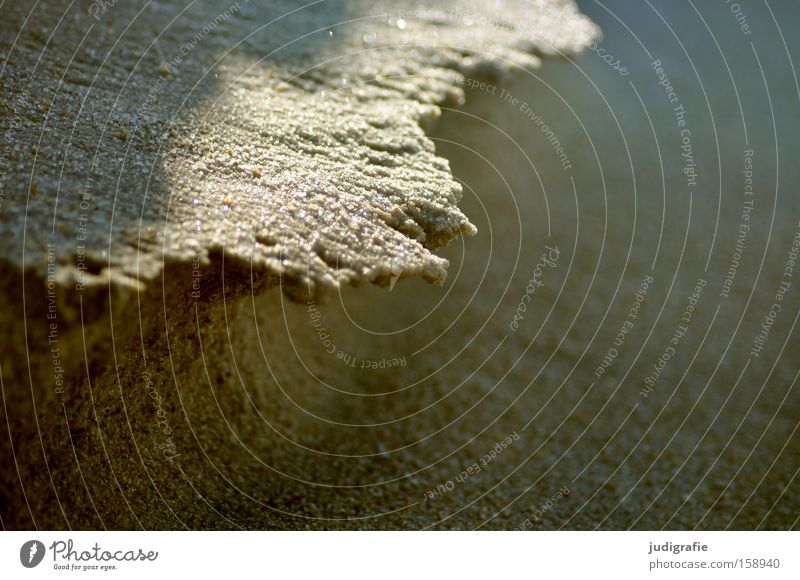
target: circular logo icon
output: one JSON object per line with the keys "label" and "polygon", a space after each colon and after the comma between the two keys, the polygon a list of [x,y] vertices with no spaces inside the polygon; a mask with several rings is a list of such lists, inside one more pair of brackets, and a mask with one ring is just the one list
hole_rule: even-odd
{"label": "circular logo icon", "polygon": [[43,543],[37,540],[30,540],[23,544],[20,550],[20,560],[23,566],[27,568],[33,568],[40,564],[45,555],[45,547]]}

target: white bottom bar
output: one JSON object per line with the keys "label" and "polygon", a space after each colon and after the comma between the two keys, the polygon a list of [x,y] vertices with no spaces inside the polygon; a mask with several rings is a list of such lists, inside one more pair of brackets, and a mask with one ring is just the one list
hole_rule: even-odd
{"label": "white bottom bar", "polygon": [[468,579],[556,577],[599,574],[611,578],[800,578],[799,534],[792,532],[475,532],[148,532],[89,532],[55,533],[6,532],[0,535],[0,578],[72,577],[163,578],[194,573],[206,578],[215,576],[284,578],[369,579],[445,578]]}

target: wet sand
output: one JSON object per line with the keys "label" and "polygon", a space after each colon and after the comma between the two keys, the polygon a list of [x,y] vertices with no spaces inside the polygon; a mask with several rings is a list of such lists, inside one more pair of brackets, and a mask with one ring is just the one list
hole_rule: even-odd
{"label": "wet sand", "polygon": [[[147,293],[142,339],[117,350],[120,374],[108,369],[92,377],[96,399],[79,401],[70,413],[96,418],[61,443],[63,453],[81,448],[80,474],[69,464],[55,466],[53,478],[76,482],[60,495],[77,527],[348,529],[785,529],[798,527],[798,338],[793,332],[800,308],[800,282],[785,276],[800,217],[800,199],[795,195],[798,91],[781,38],[768,12],[746,4],[751,36],[725,6],[698,7],[714,38],[690,6],[656,5],[678,40],[655,13],[620,2],[608,6],[631,30],[599,5],[588,1],[580,7],[603,27],[605,40],[573,62],[547,61],[543,68],[465,83],[466,105],[446,110],[431,136],[465,190],[460,207],[479,231],[438,252],[451,262],[443,288],[413,278],[394,281],[392,288],[346,287],[322,300],[291,302],[270,279],[253,292],[246,275],[225,279],[206,271],[201,308],[174,289],[193,277],[190,266],[168,270],[167,295]],[[45,521],[61,521],[57,503],[36,506]],[[165,439],[156,401],[164,407],[172,435]],[[778,22],[788,22],[793,8],[773,6]]]}

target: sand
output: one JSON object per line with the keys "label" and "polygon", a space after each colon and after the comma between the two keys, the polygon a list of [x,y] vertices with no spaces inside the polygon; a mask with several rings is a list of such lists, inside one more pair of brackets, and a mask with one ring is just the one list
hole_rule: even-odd
{"label": "sand", "polygon": [[[25,197],[6,195],[2,215],[8,231],[5,292],[27,309],[3,317],[10,347],[2,354],[3,399],[16,455],[4,452],[1,521],[6,528],[105,529],[741,529],[797,527],[797,340],[793,333],[800,297],[789,292],[760,357],[749,354],[778,286],[797,226],[797,202],[777,188],[772,164],[793,176],[791,147],[776,151],[763,89],[753,82],[739,92],[749,130],[746,148],[733,90],[721,80],[700,20],[660,6],[665,17],[685,23],[685,42],[714,101],[710,109],[688,63],[656,14],[617,4],[610,8],[646,40],[651,59],[612,15],[593,3],[580,6],[604,27],[603,50],[624,61],[626,77],[593,48],[574,60],[598,29],[566,3],[514,3],[488,15],[467,3],[401,13],[396,5],[327,4],[252,40],[212,69],[208,66],[265,18],[243,3],[174,70],[161,66],[229,6],[217,3],[177,21],[125,94],[107,134],[93,174],[90,154],[71,153],[64,176],[78,205],[59,202],[54,279],[58,303],[55,342],[50,342],[47,243],[62,150],[73,113],[54,123],[24,229]],[[91,152],[127,72],[176,7],[161,2],[161,12],[138,23],[97,98],[88,99],[84,149]],[[755,149],[757,203],[745,261],[722,298],[742,213],[745,149]],[[737,73],[751,80],[760,72],[736,21],[710,8],[704,13]],[[759,47],[774,62],[765,74],[771,86],[788,86],[790,69],[768,13],[749,11]],[[93,198],[90,266],[79,293],[74,236],[87,174],[96,176]],[[652,65],[658,58],[691,123],[697,186],[691,183],[673,104]],[[163,76],[173,89],[157,93],[140,136],[130,129],[136,111]],[[112,43],[130,20],[121,2],[109,10],[105,42]],[[774,110],[790,119],[798,104],[789,89],[774,92]],[[65,81],[82,98],[93,59]],[[165,123],[204,73],[201,92],[192,91],[173,133]],[[267,52],[312,30],[320,32],[259,62]],[[22,135],[37,139],[43,118],[33,112]],[[40,83],[54,87],[64,68],[53,63]],[[86,24],[79,20],[62,37],[79,42]],[[376,14],[382,18],[335,27],[342,20]],[[130,143],[131,170],[115,161]],[[48,37],[39,32],[26,41],[35,51]],[[163,156],[153,151],[166,129]],[[22,232],[30,244],[21,262]]]}

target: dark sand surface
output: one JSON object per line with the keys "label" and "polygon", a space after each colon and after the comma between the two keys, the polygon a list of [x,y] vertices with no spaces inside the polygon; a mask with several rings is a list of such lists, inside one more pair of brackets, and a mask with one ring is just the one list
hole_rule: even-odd
{"label": "dark sand surface", "polygon": [[[577,59],[491,78],[486,86],[465,87],[466,104],[446,109],[430,136],[464,190],[459,207],[479,231],[474,237],[459,237],[438,253],[451,262],[443,288],[405,277],[388,287],[345,287],[315,301],[290,301],[271,278],[217,256],[203,272],[200,303],[191,298],[192,264],[165,269],[165,285],[142,291],[140,316],[136,309],[112,320],[117,343],[99,339],[92,361],[114,359],[75,381],[63,410],[51,401],[42,413],[67,419],[41,428],[43,444],[26,446],[21,455],[33,523],[18,503],[3,505],[3,524],[11,527],[367,529],[797,529],[800,401],[797,319],[800,312],[800,281],[785,277],[788,255],[800,227],[797,123],[800,95],[789,61],[800,55],[796,43],[759,3],[741,3],[753,32],[746,36],[728,7],[665,2],[640,5],[586,2],[580,8],[604,29],[603,51],[620,60],[624,75],[591,50]],[[754,201],[739,266],[724,293],[747,199]],[[783,282],[790,282],[761,351],[752,354],[765,321]],[[796,6],[770,6],[779,24],[798,17]],[[679,101],[671,103],[656,69],[662,67]],[[745,195],[745,179],[752,158],[753,196]],[[684,106],[686,125],[678,125],[677,105]],[[682,140],[688,128],[692,165]]]}

